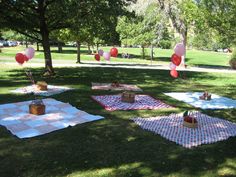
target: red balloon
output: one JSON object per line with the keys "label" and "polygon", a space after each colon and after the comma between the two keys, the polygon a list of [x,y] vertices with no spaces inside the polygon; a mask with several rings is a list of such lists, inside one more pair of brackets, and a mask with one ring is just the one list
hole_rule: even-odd
{"label": "red balloon", "polygon": [[171,59],[172,63],[173,63],[177,66],[179,66],[181,62],[181,57],[175,54],[174,53],[171,57]]}
{"label": "red balloon", "polygon": [[26,63],[29,59],[25,54],[24,56],[24,61],[26,61]]}
{"label": "red balloon", "polygon": [[95,54],[95,56],[94,56],[97,61],[100,61],[100,55],[99,54]]}
{"label": "red balloon", "polygon": [[23,64],[25,61],[25,55],[21,53],[17,53],[15,57],[15,59],[19,64]]}
{"label": "red balloon", "polygon": [[113,57],[117,57],[118,55],[118,49],[116,48],[112,48],[110,51],[111,56]]}
{"label": "red balloon", "polygon": [[177,78],[178,76],[178,72],[176,70],[172,70],[171,69],[170,74],[173,78]]}

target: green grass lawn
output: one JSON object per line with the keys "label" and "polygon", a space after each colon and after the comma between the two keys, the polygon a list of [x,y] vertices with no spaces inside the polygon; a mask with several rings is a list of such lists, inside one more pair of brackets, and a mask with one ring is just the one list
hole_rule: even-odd
{"label": "green grass lawn", "polygon": [[[4,127],[0,127],[0,176],[5,177],[11,177],[15,176],[24,177],[47,177],[51,176],[62,177],[124,177],[128,176],[141,177],[198,177],[235,176],[236,172],[236,136],[227,140],[208,145],[204,145],[191,149],[187,149],[175,144],[160,136],[143,130],[131,121],[129,119],[137,116],[144,117],[163,115],[167,115],[173,112],[177,113],[186,110],[195,110],[193,107],[165,96],[162,92],[185,91],[206,91],[236,99],[236,74],[232,74],[185,72],[187,79],[172,79],[169,75],[169,71],[155,70],[143,70],[107,68],[77,68],[56,68],[56,76],[49,78],[43,78],[41,75],[43,68],[33,68],[32,71],[36,80],[44,80],[51,84],[60,85],[64,85],[76,88],[75,90],[56,95],[51,97],[60,101],[67,102],[80,109],[92,114],[103,115],[105,119],[93,122],[78,125],[74,127],[64,129],[41,136],[27,139],[19,139],[14,136]],[[124,83],[136,84],[144,90],[144,92],[162,100],[168,104],[175,105],[176,109],[125,111],[119,111],[109,112],[105,110],[98,104],[89,97],[92,95],[97,95],[117,93],[118,92],[96,91],[91,91],[91,82],[111,82],[115,80]],[[4,66],[0,69],[0,104],[29,100],[33,99],[32,95],[18,95],[10,93],[9,90],[30,84],[25,75],[22,69]],[[236,123],[236,109],[230,109],[226,110],[199,110],[209,115],[223,118]]]}
{"label": "green grass lawn", "polygon": [[[193,66],[204,66],[229,67],[229,63],[230,55],[225,53],[214,52],[208,51],[188,50],[187,53],[186,64]],[[111,58],[111,62],[129,62],[141,64],[151,64],[150,56],[150,49],[146,48],[145,50],[147,55],[145,60],[141,59],[141,48],[118,48],[119,52],[118,58]],[[57,48],[55,47],[51,47],[52,53],[52,57],[55,64],[59,60],[63,60],[66,62],[72,62],[76,61],[76,47],[64,47],[62,53],[58,53]],[[166,65],[170,63],[170,58],[173,53],[173,50],[160,49],[154,48],[154,60],[152,64],[162,64]],[[3,48],[0,54],[0,58],[1,57],[0,61],[5,61],[3,62],[10,61],[15,62],[14,57],[16,53],[24,50],[26,48],[23,46],[16,47],[11,47]],[[87,48],[83,47],[81,49],[81,61],[95,61],[94,56],[88,54]],[[44,57],[42,47],[40,47],[40,51],[36,52],[35,58],[43,59]],[[123,59],[121,56],[122,53],[129,53],[132,58],[130,59]],[[108,52],[112,47],[101,47],[103,50]],[[44,62],[44,60],[38,60],[34,59],[34,63],[35,62]],[[101,60],[104,61],[103,57],[101,57]]]}

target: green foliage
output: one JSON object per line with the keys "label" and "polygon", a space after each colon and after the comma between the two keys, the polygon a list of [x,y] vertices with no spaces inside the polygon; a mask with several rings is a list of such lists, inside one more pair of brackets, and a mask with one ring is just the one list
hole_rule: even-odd
{"label": "green foliage", "polygon": [[165,49],[170,49],[172,45],[172,42],[169,40],[161,40],[159,44],[160,48]]}
{"label": "green foliage", "polygon": [[229,45],[232,44],[236,44],[236,32],[235,34],[236,29],[236,25],[235,21],[236,17],[236,1],[226,0],[204,0],[202,1],[201,2],[201,6],[204,10],[204,17],[206,18],[208,26],[213,28],[218,31],[218,33],[221,37],[222,40]]}

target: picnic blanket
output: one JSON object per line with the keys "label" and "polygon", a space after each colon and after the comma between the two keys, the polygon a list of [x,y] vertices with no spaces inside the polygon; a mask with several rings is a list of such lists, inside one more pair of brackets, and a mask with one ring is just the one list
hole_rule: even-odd
{"label": "picnic blanket", "polygon": [[37,115],[29,114],[29,109],[28,105],[32,102],[31,101],[17,102],[19,103],[4,104],[0,105],[0,125],[4,126],[13,134],[20,138],[27,138],[45,134],[53,131],[65,128],[69,126],[75,126],[75,125],[96,120],[103,119],[104,117],[89,114],[74,107],[69,104],[58,101],[54,99],[43,99],[43,102],[46,106],[46,114],[42,115]]}
{"label": "picnic blanket", "polygon": [[181,145],[186,148],[189,148],[201,145],[202,144],[208,144],[227,139],[232,136],[236,136],[236,124],[229,121],[218,118],[213,117],[203,114],[199,112],[193,112],[193,116],[195,116],[198,122],[198,128],[188,128],[183,125],[183,119],[182,114],[170,114],[169,116],[165,116],[146,118],[133,118],[131,119],[143,129],[154,132],[156,134],[158,134],[167,139]]}
{"label": "picnic blanket", "polygon": [[112,83],[92,83],[92,89],[95,90],[109,90],[120,91],[124,90],[129,91],[142,91],[142,89],[135,85],[125,84],[118,84],[120,85],[116,87],[112,86]]}
{"label": "picnic blanket", "polygon": [[169,93],[163,93],[180,101],[183,101],[195,107],[203,109],[223,109],[236,108],[236,100],[220,96],[214,94],[210,94],[212,95],[211,97],[212,99],[208,101],[209,100],[201,100],[200,101],[199,96],[203,95],[203,92],[173,92]]}
{"label": "picnic blanket", "polygon": [[164,103],[159,100],[157,100],[148,95],[135,95],[135,101],[134,103],[130,103],[122,102],[121,99],[121,94],[117,95],[108,95],[96,96],[92,96],[92,98],[105,108],[105,109],[109,111],[120,110],[130,110],[149,109],[154,109],[171,108],[171,106]]}
{"label": "picnic blanket", "polygon": [[62,86],[58,86],[50,85],[47,86],[48,90],[44,91],[37,89],[36,85],[32,85],[28,86],[16,89],[17,90],[11,90],[12,93],[29,94],[34,93],[32,94],[43,96],[49,96],[61,93],[69,90],[73,90],[73,88],[66,87]]}

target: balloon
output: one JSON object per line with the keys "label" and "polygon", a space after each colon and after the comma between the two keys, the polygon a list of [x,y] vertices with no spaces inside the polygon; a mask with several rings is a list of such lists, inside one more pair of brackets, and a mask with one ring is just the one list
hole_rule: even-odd
{"label": "balloon", "polygon": [[108,61],[110,60],[110,53],[108,52],[104,52],[103,55],[104,59]]}
{"label": "balloon", "polygon": [[100,61],[100,55],[99,54],[95,54],[95,56],[94,56],[97,61]]}
{"label": "balloon", "polygon": [[113,57],[117,57],[118,53],[118,49],[116,48],[112,48],[110,51],[111,56]]}
{"label": "balloon", "polygon": [[176,65],[175,64],[171,62],[169,65],[169,66],[171,70],[175,70],[176,69]]}
{"label": "balloon", "polygon": [[24,61],[26,61],[26,62],[30,59],[24,54],[23,53],[24,57]]}
{"label": "balloon", "polygon": [[98,54],[101,56],[103,56],[104,51],[101,49],[99,51],[98,49]]}
{"label": "balloon", "polygon": [[175,54],[174,53],[171,57],[171,59],[172,63],[176,65],[177,66],[179,66],[181,62],[181,57]]}
{"label": "balloon", "polygon": [[180,57],[184,55],[185,51],[185,48],[183,43],[180,43],[176,44],[176,45],[174,49],[176,55],[180,56]]}
{"label": "balloon", "polygon": [[177,78],[178,76],[178,72],[176,70],[172,69],[170,72],[170,74],[173,78]]}
{"label": "balloon", "polygon": [[15,57],[15,59],[18,63],[22,65],[25,61],[25,55],[22,53],[17,53]]}
{"label": "balloon", "polygon": [[25,50],[25,55],[29,58],[27,59],[32,59],[34,56],[35,52],[34,48],[30,47]]}

